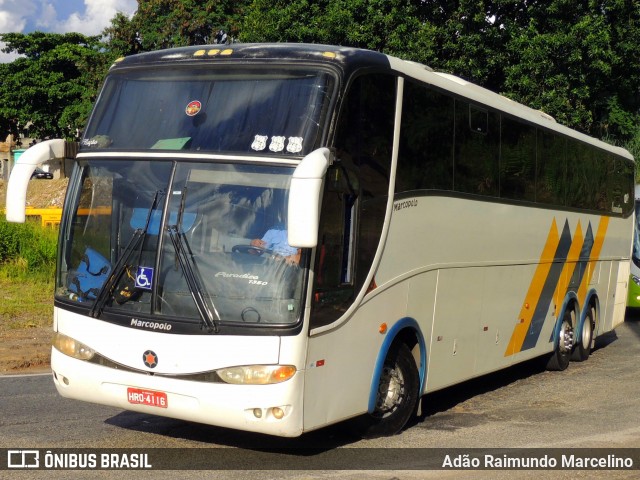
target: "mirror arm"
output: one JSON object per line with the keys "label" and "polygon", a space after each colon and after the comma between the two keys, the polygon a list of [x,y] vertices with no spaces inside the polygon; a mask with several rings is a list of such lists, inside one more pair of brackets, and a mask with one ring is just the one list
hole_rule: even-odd
{"label": "mirror arm", "polygon": [[64,158],[65,154],[65,141],[62,139],[54,139],[41,142],[27,149],[19,158],[13,167],[10,176],[7,186],[6,203],[6,220],[9,222],[24,223],[25,219],[26,196],[28,184],[32,174],[37,166],[46,161],[58,158]]}

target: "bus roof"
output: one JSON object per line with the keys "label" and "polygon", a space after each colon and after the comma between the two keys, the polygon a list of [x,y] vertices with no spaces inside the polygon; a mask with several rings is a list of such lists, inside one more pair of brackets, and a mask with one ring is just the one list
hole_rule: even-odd
{"label": "bus roof", "polygon": [[218,63],[230,63],[246,65],[252,62],[274,61],[283,62],[301,62],[322,63],[334,65],[348,77],[351,73],[363,69],[374,69],[394,71],[407,77],[411,77],[486,107],[503,112],[546,129],[551,130],[610,152],[633,160],[633,156],[626,150],[609,144],[557,123],[551,116],[539,110],[533,109],[508,98],[448,73],[437,72],[426,66],[412,61],[404,60],[378,52],[358,48],[315,44],[293,43],[282,43],[246,44],[239,43],[227,45],[205,45],[184,47],[148,52],[119,59],[114,64],[115,69],[131,67],[183,63],[196,64],[203,61]]}
{"label": "bus roof", "polygon": [[114,65],[118,67],[127,67],[141,65],[156,65],[182,63],[196,63],[204,61],[232,63],[245,65],[255,62],[277,61],[282,62],[303,62],[332,64],[347,73],[363,68],[389,70],[390,66],[389,57],[378,52],[356,48],[315,44],[291,43],[279,43],[249,44],[238,43],[227,45],[206,45],[181,47],[144,53],[118,59]]}

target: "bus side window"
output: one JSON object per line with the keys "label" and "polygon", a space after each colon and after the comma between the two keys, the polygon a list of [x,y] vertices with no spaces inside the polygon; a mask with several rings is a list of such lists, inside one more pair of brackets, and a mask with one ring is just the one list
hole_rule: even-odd
{"label": "bus side window", "polygon": [[460,100],[456,100],[455,113],[454,185],[454,190],[471,194],[493,196],[498,196],[499,186],[500,124],[498,114]]}
{"label": "bus side window", "polygon": [[313,312],[313,327],[330,323],[345,310],[354,294],[353,276],[356,241],[355,235],[357,218],[356,213],[358,198],[357,191],[350,182],[346,171],[339,166],[332,166],[327,173],[322,208],[321,223],[315,268],[315,282]]}
{"label": "bus side window", "polygon": [[536,189],[536,130],[533,126],[519,122],[507,116],[503,116],[501,122],[500,167],[500,196],[505,199],[535,201]]}
{"label": "bus side window", "polygon": [[402,126],[400,136],[398,167],[396,175],[396,193],[425,189],[452,190],[453,183],[454,99],[450,96],[410,81],[405,81],[402,117]]}
{"label": "bus side window", "polygon": [[539,129],[537,133],[536,188],[536,202],[560,206],[564,206],[566,202],[566,139],[556,134]]}
{"label": "bus side window", "polygon": [[621,213],[627,215],[631,213],[634,207],[633,197],[630,196],[628,192],[633,188],[634,168],[630,164],[612,156],[607,156],[607,163],[609,167],[607,189],[607,197],[610,203],[606,208],[614,213]]}

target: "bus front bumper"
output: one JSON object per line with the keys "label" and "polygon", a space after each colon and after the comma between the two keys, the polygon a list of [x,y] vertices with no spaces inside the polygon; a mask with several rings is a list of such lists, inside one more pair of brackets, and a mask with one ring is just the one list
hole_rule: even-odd
{"label": "bus front bumper", "polygon": [[59,394],[64,397],[121,408],[127,410],[179,419],[217,426],[285,437],[296,437],[302,433],[303,425],[302,393],[303,389],[303,372],[298,371],[290,380],[278,384],[266,385],[235,385],[220,383],[192,381],[162,376],[118,370],[71,358],[52,347],[51,362],[54,382]]}

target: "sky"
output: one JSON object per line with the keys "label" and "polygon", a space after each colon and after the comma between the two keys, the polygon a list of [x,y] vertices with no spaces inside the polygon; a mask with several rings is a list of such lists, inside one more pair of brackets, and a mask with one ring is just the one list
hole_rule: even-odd
{"label": "sky", "polygon": [[[58,33],[77,32],[87,35],[97,35],[108,25],[118,11],[130,16],[137,10],[137,0],[0,0],[0,33],[7,33],[11,32],[24,33],[39,31]],[[12,61],[12,56],[0,52],[0,62]]]}

